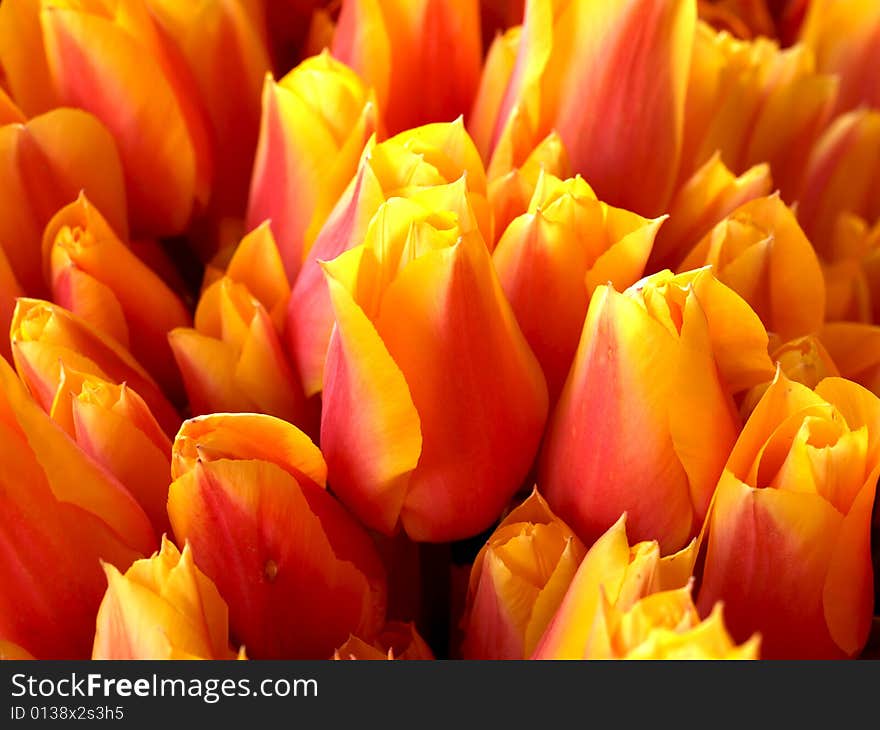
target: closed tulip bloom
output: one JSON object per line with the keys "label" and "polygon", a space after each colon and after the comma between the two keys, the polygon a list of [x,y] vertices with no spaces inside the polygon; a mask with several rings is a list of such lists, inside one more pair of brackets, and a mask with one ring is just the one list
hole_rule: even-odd
{"label": "closed tulip bloom", "polygon": [[585,547],[568,526],[552,512],[536,488],[529,498],[510,512],[495,530],[476,558],[471,569],[466,610],[462,623],[464,634],[462,652],[465,659],[526,659],[531,655],[560,603],[586,551]]}
{"label": "closed tulip bloom", "polygon": [[433,660],[435,657],[429,646],[418,633],[413,623],[394,621],[386,624],[373,642],[369,643],[355,636],[351,636],[342,646],[335,650],[332,658],[336,660]]}
{"label": "closed tulip bloom", "polygon": [[261,0],[202,0],[182,3],[175,0],[145,0],[159,26],[170,36],[192,74],[206,115],[214,169],[214,177],[210,206],[214,216],[243,216],[247,202],[248,183],[253,165],[260,120],[260,96],[266,71],[270,66]]}
{"label": "closed tulip bloom", "polygon": [[431,124],[404,132],[378,144],[373,139],[364,151],[355,176],[327,219],[305,261],[291,292],[285,331],[286,345],[301,375],[306,395],[310,397],[321,391],[325,357],[334,321],[333,310],[320,262],[332,260],[340,254],[362,243],[373,216],[385,200],[392,197],[408,197],[437,186],[444,186],[463,179],[467,189],[467,200],[475,215],[485,242],[493,241],[492,217],[488,205],[486,175],[479,155],[460,119],[453,123]]}
{"label": "closed tulip bloom", "polygon": [[[495,275],[488,251],[468,210],[464,183],[431,190],[421,200],[391,199],[375,214],[364,243],[324,265],[336,322],[325,365],[321,440],[334,491],[366,525],[390,535],[401,525],[413,540],[437,542],[469,537],[488,527],[525,479],[539,441],[547,411],[547,390],[540,368],[520,330]],[[438,193],[447,199],[440,205],[431,205]]]}
{"label": "closed tulip bloom", "polygon": [[214,582],[228,604],[231,633],[236,644],[244,644],[249,656],[257,659],[326,658],[352,634],[372,640],[384,622],[386,591],[384,570],[370,537],[325,489],[326,467],[317,447],[300,430],[274,417],[252,414],[218,414],[185,421],[174,443],[168,511],[178,542],[188,541],[199,568]]}
{"label": "closed tulip bloom", "polygon": [[478,0],[343,0],[332,48],[333,55],[356,71],[375,90],[387,127],[392,134],[431,122],[449,122],[469,111],[479,82],[482,52]]}
{"label": "closed tulip bloom", "polygon": [[174,366],[166,335],[172,328],[190,325],[191,317],[181,300],[158,275],[136,256],[134,252],[119,238],[101,214],[83,193],[76,201],[62,208],[47,225],[43,239],[44,264],[48,270],[53,301],[89,322],[128,349],[170,394],[182,394],[179,374]]}
{"label": "closed tulip bloom", "polygon": [[[636,0],[625,3],[602,4],[589,0],[531,0],[527,3],[516,59],[494,124],[492,147],[528,148],[555,128],[569,151],[573,170],[584,175],[601,199],[647,216],[661,215],[672,193],[681,150],[686,88],[696,16],[696,3],[691,0]],[[630,57],[634,47],[640,48],[636,62]],[[490,113],[497,104],[491,103],[480,113]],[[637,177],[640,185],[630,184]]]}
{"label": "closed tulip bloom", "polygon": [[821,265],[815,251],[799,225],[794,214],[776,194],[768,197],[758,198],[741,206],[714,227],[691,251],[679,266],[680,272],[711,264],[719,279],[745,299],[761,319],[768,331],[777,335],[781,341],[817,332],[823,321],[825,312],[825,285]]}
{"label": "closed tulip bloom", "polygon": [[95,117],[82,111],[67,108],[54,110],[21,124],[8,124],[0,128],[0,209],[0,244],[18,281],[28,295],[35,296],[45,294],[47,290],[41,254],[41,242],[46,225],[59,209],[73,201],[81,191],[86,191],[91,201],[101,209],[111,227],[122,238],[128,235],[126,202],[121,165],[113,137]]}
{"label": "closed tulip bloom", "polygon": [[144,0],[101,0],[84,4],[73,0],[10,0],[0,12],[0,56],[14,96],[28,115],[43,112],[53,106],[74,106],[95,114],[113,134],[122,160],[133,228],[141,235],[175,234],[183,231],[196,207],[204,206],[209,196],[212,170],[204,113],[198,105],[196,88],[189,73],[154,20]]}
{"label": "closed tulip bloom", "polygon": [[865,389],[843,378],[827,377],[813,390],[779,374],[749,417],[719,480],[709,520],[706,558],[698,606],[705,615],[718,599],[724,602],[726,619],[735,638],[742,639],[755,630],[762,634],[762,654],[768,658],[839,658],[855,656],[865,644],[872,620],[873,580],[870,545],[870,523],[876,485],[880,470],[880,400]]}
{"label": "closed tulip bloom", "polygon": [[651,276],[622,293],[601,285],[593,294],[575,359],[547,431],[540,462],[539,483],[552,509],[588,543],[606,531],[623,511],[629,512],[629,533],[637,540],[657,539],[665,553],[678,549],[699,532],[713,491],[741,426],[732,395],[771,378],[773,370],[767,353],[768,337],[760,321],[744,300],[714,277],[708,268],[674,276],[667,271]]}
{"label": "closed tulip bloom", "polygon": [[242,239],[224,276],[213,282],[203,291],[195,315],[195,328],[176,328],[169,333],[169,340],[187,390],[192,414],[202,414],[223,411],[268,413],[300,424],[306,416],[300,383],[281,346],[278,328],[290,292],[283,265],[268,225],[264,224]]}
{"label": "closed tulip bloom", "polygon": [[741,206],[752,200],[769,195],[772,191],[772,182],[770,168],[767,164],[756,165],[738,176],[731,172],[716,153],[691,176],[676,192],[669,206],[669,218],[659,231],[654,244],[647,270],[658,270],[664,268],[676,269],[691,250],[714,226]]}
{"label": "closed tulip bloom", "polygon": [[166,509],[170,470],[171,441],[161,428],[143,399],[126,383],[118,384],[62,366],[61,377],[49,414],[89,457],[105,468],[123,484],[143,508],[159,535],[170,530]]}
{"label": "closed tulip bloom", "polygon": [[351,69],[325,52],[304,61],[276,83],[268,75],[263,86],[261,127],[251,183],[247,217],[248,228],[252,229],[268,219],[278,244],[289,280],[293,282],[321,226],[354,174],[364,146],[377,127],[377,108],[374,95]]}
{"label": "closed tulip bloom", "polygon": [[659,543],[655,540],[639,542],[630,546],[627,534],[627,515],[623,514],[595,542],[581,561],[531,659],[577,659],[590,658],[591,640],[595,627],[607,605],[621,612],[626,612],[642,598],[658,592],[676,589],[688,585],[696,557],[696,540],[679,552],[662,557]]}
{"label": "closed tulip bloom", "polygon": [[828,127],[811,152],[798,199],[798,217],[804,229],[820,252],[834,237],[838,218],[844,211],[857,215],[870,222],[880,218],[880,189],[875,182],[880,170],[880,110],[861,108],[840,116]]}
{"label": "closed tulip bloom", "polygon": [[836,77],[818,72],[811,50],[800,45],[780,49],[777,42],[764,37],[743,41],[699,23],[695,35],[685,111],[684,142],[679,178],[683,182],[718,151],[724,164],[737,176],[757,164],[769,163],[775,185],[789,204],[796,199],[806,160],[803,150],[811,147],[831,117],[838,84]]}
{"label": "closed tulip bloom", "polygon": [[40,659],[81,659],[89,657],[96,614],[105,586],[100,563],[101,559],[124,571],[134,560],[155,550],[156,536],[145,513],[122,485],[81,451],[29,396],[10,366],[0,358],[0,464],[0,507],[4,516],[0,530],[2,557],[0,564],[0,637]]}
{"label": "closed tulip bloom", "polygon": [[98,611],[92,659],[152,660],[177,659],[235,659],[235,654],[229,647],[227,606],[214,584],[195,564],[190,547],[185,545],[182,553],[167,537],[163,537],[160,551],[147,558],[136,561],[123,573],[110,564],[103,565],[107,580],[107,589]]}
{"label": "closed tulip bloom", "polygon": [[880,107],[880,83],[870,69],[880,50],[880,6],[869,0],[856,0],[846,3],[839,3],[832,0],[812,0],[809,5],[799,39],[814,51],[819,68],[825,72],[837,74],[842,82],[836,111],[846,111],[862,105]]}
{"label": "closed tulip bloom", "polygon": [[142,397],[165,432],[171,434],[175,433],[181,421],[180,416],[153,379],[124,347],[80,317],[57,305],[41,300],[23,298],[18,300],[11,325],[11,344],[16,369],[34,397],[46,412],[50,411],[61,380],[62,365],[116,384],[126,383]]}
{"label": "closed tulip bloom", "polygon": [[552,402],[559,395],[573,360],[591,295],[598,285],[609,283],[621,291],[641,278],[662,219],[649,220],[630,212],[599,202],[590,188],[580,176],[563,181],[545,174],[540,179],[526,213],[514,220],[501,237],[492,257],[501,284],[527,340],[542,366]]}

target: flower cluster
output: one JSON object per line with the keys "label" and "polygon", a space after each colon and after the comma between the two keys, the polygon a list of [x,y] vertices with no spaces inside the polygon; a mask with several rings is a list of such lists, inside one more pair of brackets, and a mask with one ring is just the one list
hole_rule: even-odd
{"label": "flower cluster", "polygon": [[0,342],[0,658],[407,659],[843,658],[870,655],[875,599],[872,528],[880,461],[880,42],[880,3],[813,0],[3,0],[0,4],[0,323],[10,334]]}

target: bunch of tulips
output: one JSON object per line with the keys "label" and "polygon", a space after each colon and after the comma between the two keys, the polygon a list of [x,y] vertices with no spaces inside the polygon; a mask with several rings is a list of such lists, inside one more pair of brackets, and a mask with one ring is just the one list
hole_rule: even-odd
{"label": "bunch of tulips", "polygon": [[872,539],[880,447],[880,2],[860,0],[0,0],[0,325],[10,336],[0,339],[0,657],[46,659],[336,659],[852,658],[872,655],[875,596]]}

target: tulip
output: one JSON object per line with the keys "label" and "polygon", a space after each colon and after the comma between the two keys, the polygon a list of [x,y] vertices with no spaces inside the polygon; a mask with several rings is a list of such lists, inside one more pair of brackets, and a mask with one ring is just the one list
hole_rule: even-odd
{"label": "tulip", "polygon": [[563,181],[543,174],[525,214],[515,219],[501,237],[493,255],[499,280],[528,342],[542,366],[552,402],[558,397],[574,356],[591,295],[598,284],[609,283],[622,290],[641,278],[662,219],[649,220],[630,212],[601,203],[580,176]]}
{"label": "tulip", "polygon": [[54,106],[78,107],[96,115],[113,134],[122,160],[133,228],[142,235],[164,235],[180,233],[188,223],[194,208],[202,207],[209,197],[212,170],[204,112],[197,106],[195,84],[150,13],[144,0],[98,1],[85,4],[72,0],[7,0],[0,11],[0,62],[4,66],[13,95],[27,115],[43,112]]}
{"label": "tulip", "polygon": [[104,588],[100,559],[124,571],[132,561],[153,551],[157,541],[146,515],[124,487],[81,451],[30,397],[5,360],[0,359],[0,462],[0,508],[4,516],[0,530],[2,553],[0,564],[0,637],[38,658],[88,658],[96,614]]}
{"label": "tulip", "polygon": [[714,277],[708,268],[674,276],[667,271],[649,277],[622,293],[601,285],[593,294],[575,359],[552,418],[541,455],[538,481],[553,511],[570,524],[587,544],[607,530],[622,512],[628,511],[630,533],[636,540],[657,539],[664,552],[676,550],[699,532],[713,491],[741,426],[731,396],[772,377],[773,369],[767,353],[768,337],[759,319],[744,300]]}
{"label": "tulip", "polygon": [[83,189],[104,213],[108,222],[120,237],[128,236],[126,206],[122,170],[113,138],[98,120],[86,112],[70,109],[57,109],[20,124],[9,124],[0,128],[0,189],[4,190],[0,202],[0,244],[19,283],[29,295],[42,295],[46,290],[40,253],[43,233],[47,223],[58,210],[72,201]]}
{"label": "tulip", "polygon": [[145,0],[153,16],[172,40],[193,75],[208,122],[212,157],[215,163],[214,182],[210,204],[216,215],[243,217],[247,201],[248,183],[253,165],[260,120],[260,97],[264,76],[270,64],[261,2],[254,0],[205,0],[181,3],[176,0]]}
{"label": "tulip", "polygon": [[825,310],[825,286],[821,265],[812,245],[799,225],[793,212],[775,194],[745,203],[715,226],[690,252],[678,268],[683,271],[706,265],[712,265],[719,280],[741,295],[759,316],[767,329],[784,341],[816,332],[822,324]]}
{"label": "tulip", "polygon": [[47,225],[43,239],[44,264],[48,270],[54,302],[84,319],[128,349],[170,394],[180,392],[179,375],[174,366],[167,340],[167,331],[191,323],[190,315],[179,298],[158,275],[145,264],[120,240],[94,205],[81,193],[76,201],[62,208]]}
{"label": "tulip", "polygon": [[478,0],[343,0],[332,48],[333,55],[356,71],[375,90],[387,127],[392,134],[431,122],[450,122],[470,109],[479,81],[482,52]]}
{"label": "tulip", "polygon": [[[443,542],[471,536],[490,526],[527,475],[540,439],[547,411],[547,390],[540,367],[518,327],[492,267],[490,256],[477,228],[461,181],[456,185],[428,190],[420,199],[393,198],[383,205],[371,222],[364,243],[323,265],[337,324],[329,345],[324,373],[321,442],[334,491],[365,525],[391,535],[401,526],[414,541]],[[446,198],[438,207],[431,198]]]}
{"label": "tulip", "polygon": [[880,49],[880,6],[869,0],[859,0],[843,4],[829,0],[813,0],[809,4],[800,37],[803,43],[815,52],[819,68],[826,72],[837,74],[841,80],[840,94],[836,108],[837,112],[850,110],[861,105],[875,107],[880,106],[880,84],[870,68]]}
{"label": "tulip", "polygon": [[718,151],[725,165],[737,176],[758,163],[769,163],[774,182],[787,202],[794,202],[806,160],[802,150],[810,148],[831,117],[837,91],[837,78],[818,72],[812,51],[800,45],[782,49],[775,41],[762,37],[744,42],[700,23],[694,38],[693,57],[685,107],[684,143],[679,178],[682,182]]}
{"label": "tulip", "polygon": [[662,213],[671,195],[681,150],[685,96],[697,5],[691,0],[637,0],[625,3],[604,4],[585,0],[530,0],[526,6],[517,57],[495,120],[492,147],[529,147],[555,128],[569,151],[573,170],[584,175],[601,200],[651,217]]}
{"label": "tulip", "polygon": [[105,468],[123,484],[143,508],[159,535],[170,530],[166,509],[170,469],[171,443],[142,398],[125,383],[115,384],[95,376],[62,366],[60,381],[49,414],[89,457]]}
{"label": "tulip", "polygon": [[113,383],[126,383],[142,397],[166,433],[174,433],[179,426],[181,419],[155,382],[126,349],[84,320],[61,307],[41,300],[23,298],[18,300],[11,325],[11,346],[16,369],[35,399],[48,414],[61,381],[62,365]]}
{"label": "tulip", "polygon": [[665,267],[677,268],[690,250],[718,223],[747,202],[770,194],[772,190],[770,167],[766,164],[755,165],[739,176],[734,175],[722,162],[717,152],[678,189],[669,206],[669,219],[659,231],[653,247],[647,270],[659,270]]}
{"label": "tulip", "polygon": [[493,241],[491,215],[487,200],[486,175],[478,153],[460,119],[451,124],[433,124],[407,131],[381,143],[370,142],[364,152],[356,174],[321,230],[292,289],[285,330],[285,342],[301,376],[306,395],[310,397],[321,391],[325,358],[333,324],[333,310],[320,262],[328,261],[363,242],[370,221],[383,202],[389,197],[407,197],[423,193],[428,189],[464,179],[467,189],[467,200],[475,215],[484,240]]}
{"label": "tulip", "polygon": [[708,542],[698,605],[704,616],[718,600],[724,601],[726,618],[735,639],[760,630],[763,653],[766,658],[840,658],[857,655],[867,640],[873,609],[873,579],[870,545],[871,514],[880,466],[880,400],[865,389],[843,378],[827,377],[813,390],[778,374],[745,425],[719,480],[708,522]]}
{"label": "tulip", "polygon": [[880,395],[880,326],[854,322],[832,322],[824,325],[818,334],[819,339],[837,366],[841,376],[859,384],[876,394]]}
{"label": "tulip", "polygon": [[799,196],[798,216],[804,229],[821,252],[824,244],[834,239],[838,216],[845,212],[857,215],[869,221],[876,220],[880,215],[880,190],[875,182],[880,170],[880,110],[860,109],[840,116],[828,127],[811,152]]}
{"label": "tulip", "polygon": [[627,514],[624,513],[599,537],[580,562],[561,600],[531,658],[536,659],[573,659],[588,658],[591,647],[591,635],[606,602],[621,611],[626,611],[646,596],[683,587],[688,584],[697,554],[696,540],[679,552],[662,557],[658,541],[643,541],[630,546],[627,535]]}
{"label": "tulip", "polygon": [[380,560],[368,535],[325,489],[326,467],[320,452],[304,434],[290,424],[270,416],[251,414],[217,414],[185,421],[174,443],[168,511],[178,542],[188,541],[198,567],[213,581],[229,606],[230,628],[235,641],[246,646],[249,656],[259,659],[298,658],[326,658],[352,633],[371,641],[383,623],[386,597],[385,578]]}
{"label": "tulip", "polygon": [[418,633],[412,622],[388,622],[372,643],[366,642],[352,635],[342,646],[335,650],[332,658],[336,660],[431,660],[435,658],[430,648]]}
{"label": "tulip", "polygon": [[213,282],[203,291],[195,315],[195,328],[176,328],[169,333],[169,342],[184,379],[192,414],[202,414],[221,411],[268,413],[298,423],[306,419],[302,388],[282,349],[278,328],[289,294],[289,287],[280,256],[268,225],[264,224],[243,238],[224,276]]}
{"label": "tulip", "polygon": [[872,294],[880,284],[880,220],[871,229],[864,220],[855,214],[845,212],[838,215],[832,240],[823,246],[823,270],[826,286],[826,321],[880,322],[880,296]]}
{"label": "tulip", "polygon": [[276,83],[267,75],[263,89],[262,118],[247,215],[247,225],[250,230],[269,219],[283,259],[289,280],[294,281],[319,229],[356,171],[361,152],[378,125],[375,97],[353,71],[325,52],[318,56],[307,59]]}
{"label": "tulip", "polygon": [[135,561],[124,574],[112,565],[103,565],[108,585],[98,612],[92,659],[234,659],[236,654],[229,649],[227,607],[215,585],[195,564],[190,547],[186,544],[182,552],[164,536],[160,551],[147,558]]}
{"label": "tulip", "polygon": [[465,617],[462,621],[464,633],[462,652],[465,659],[524,659],[530,656],[559,605],[586,551],[585,547],[568,526],[552,512],[536,488],[527,500],[510,512],[495,530],[477,556],[471,569]]}

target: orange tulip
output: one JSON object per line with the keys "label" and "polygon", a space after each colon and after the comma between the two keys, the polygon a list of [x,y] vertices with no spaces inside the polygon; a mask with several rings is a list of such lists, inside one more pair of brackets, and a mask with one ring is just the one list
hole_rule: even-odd
{"label": "orange tulip", "polygon": [[182,3],[175,0],[145,0],[153,16],[172,40],[192,73],[207,117],[212,156],[215,167],[210,209],[218,216],[243,217],[247,201],[248,183],[253,165],[260,120],[260,97],[264,76],[270,65],[261,0],[204,0]]}
{"label": "orange tulip", "polygon": [[493,128],[491,148],[529,150],[552,129],[556,129],[568,149],[574,171],[582,174],[603,201],[649,216],[662,214],[672,192],[681,150],[685,95],[696,12],[694,0],[637,0],[633,2],[604,4],[586,0],[531,0],[526,3],[525,17],[518,43],[518,56],[512,66],[502,101],[482,107],[495,121],[472,119],[472,124],[485,130],[487,123]]}
{"label": "orange tulip", "polygon": [[526,476],[539,442],[547,412],[547,390],[539,365],[517,325],[494,272],[489,253],[478,231],[462,179],[458,184],[430,189],[413,199],[393,198],[383,205],[370,223],[364,243],[324,265],[336,323],[328,350],[324,375],[321,442],[335,493],[367,525],[388,535],[401,526],[416,541],[442,542],[471,536],[489,527]]}
{"label": "orange tulip", "polygon": [[713,491],[741,426],[731,395],[771,378],[772,366],[767,354],[768,337],[757,316],[740,297],[714,277],[709,268],[673,276],[667,271],[649,277],[621,294],[608,286],[599,286],[593,294],[575,359],[548,429],[541,457],[539,483],[552,509],[588,543],[603,533],[626,510],[629,514],[630,533],[636,540],[657,539],[665,553],[679,548],[699,532]]}
{"label": "orange tulip", "polygon": [[262,119],[248,206],[247,223],[250,230],[268,219],[277,241],[289,280],[293,282],[320,228],[355,172],[364,146],[377,127],[377,111],[375,97],[352,70],[326,53],[307,59],[276,83],[267,75],[263,89]]}
{"label": "orange tulip", "polygon": [[431,660],[435,658],[430,648],[418,633],[412,622],[388,622],[372,643],[366,642],[353,635],[335,651],[332,658],[338,660]]}
{"label": "orange tulip", "polygon": [[192,414],[201,414],[223,411],[242,412],[255,411],[277,416],[301,424],[306,418],[302,388],[282,349],[278,328],[289,294],[289,287],[280,256],[268,225],[264,224],[246,236],[238,246],[225,275],[209,284],[202,293],[195,315],[195,328],[178,328],[171,331],[169,340],[187,390]]}
{"label": "orange tulip", "polygon": [[552,403],[558,397],[574,357],[590,298],[597,285],[608,283],[621,290],[635,283],[642,275],[662,219],[649,220],[630,212],[601,203],[580,176],[563,181],[544,174],[538,183],[527,212],[513,221],[501,237],[492,257],[501,283],[522,330],[544,371]]}
{"label": "orange tulip", "polygon": [[837,78],[817,72],[813,52],[799,45],[781,50],[775,41],[761,37],[751,41],[741,41],[700,23],[694,38],[693,55],[685,109],[684,142],[679,180],[683,182],[718,151],[725,165],[737,176],[756,164],[769,163],[776,186],[788,203],[795,200],[806,160],[803,150],[810,148],[830,118],[837,91]]}
{"label": "orange tulip", "polygon": [[18,300],[13,316],[11,338],[13,357],[17,371],[34,397],[46,412],[50,411],[61,380],[62,366],[69,367],[113,383],[127,383],[143,398],[166,433],[174,433],[182,420],[155,382],[126,349],[84,320],[61,307],[41,300],[23,298]]}
{"label": "orange tulip", "polygon": [[820,252],[824,250],[825,245],[833,240],[838,218],[844,212],[857,215],[870,222],[880,218],[880,187],[875,183],[880,171],[880,110],[859,109],[839,117],[828,127],[811,152],[799,196],[798,217],[803,227]]}
{"label": "orange tulip", "polygon": [[586,551],[582,543],[567,525],[553,513],[538,491],[534,490],[529,498],[509,513],[493,533],[474,561],[470,575],[466,612],[462,622],[464,633],[462,652],[465,659],[524,659],[530,656],[559,605]]}
{"label": "orange tulip", "polygon": [[41,241],[46,224],[59,209],[74,200],[82,189],[104,213],[108,222],[121,238],[128,237],[126,205],[122,170],[113,138],[98,120],[86,112],[70,109],[56,109],[22,124],[9,124],[0,128],[0,213],[0,243],[17,279],[28,295],[40,295],[46,292],[41,255]]}
{"label": "orange tulip", "polygon": [[170,471],[171,442],[158,424],[143,399],[126,384],[111,383],[92,374],[82,373],[62,365],[60,381],[49,414],[77,444],[82,450],[121,482],[144,509],[158,535],[170,530],[166,509]]}
{"label": "orange tulip", "polygon": [[203,206],[209,197],[212,170],[203,111],[197,106],[195,84],[142,0],[98,0],[84,4],[75,0],[7,0],[0,10],[0,55],[13,95],[27,115],[43,112],[54,106],[73,106],[91,112],[102,121],[114,136],[123,165],[133,228],[140,234],[174,234],[183,231],[194,209]]}
{"label": "orange tulip", "polygon": [[840,3],[833,0],[810,0],[800,37],[801,41],[815,52],[818,67],[823,71],[839,75],[841,82],[840,93],[836,111],[845,111],[862,105],[880,107],[880,83],[871,69],[880,49],[880,5],[870,0],[855,0],[845,3]]}
{"label": "orange tulip", "polygon": [[704,615],[720,599],[733,636],[740,639],[757,630],[762,634],[762,650],[767,658],[838,658],[857,655],[866,642],[872,618],[873,584],[870,544],[871,514],[880,467],[880,399],[857,385],[841,378],[825,378],[813,391],[779,373],[743,428],[718,484],[708,524],[708,544],[698,606]]}
{"label": "orange tulip", "polygon": [[450,122],[470,109],[479,81],[482,54],[478,0],[343,0],[332,48],[333,55],[356,71],[375,90],[387,127],[392,134],[431,122]]}
{"label": "orange tulip", "polygon": [[179,394],[182,389],[167,341],[167,331],[191,323],[190,315],[179,298],[157,274],[144,263],[120,240],[94,205],[81,193],[76,201],[62,208],[47,225],[43,239],[43,260],[48,272],[54,302],[86,320],[128,349],[170,394]]}
{"label": "orange tulip", "polygon": [[389,197],[407,197],[437,186],[444,186],[464,178],[468,203],[473,210],[485,242],[493,241],[491,217],[487,200],[486,176],[480,158],[460,119],[451,124],[433,124],[404,132],[382,143],[370,142],[364,152],[357,173],[322,228],[293,287],[287,315],[285,341],[302,377],[306,395],[310,397],[321,391],[325,357],[334,321],[333,310],[320,262],[328,261],[363,242],[370,221],[383,202]]}
{"label": "orange tulip", "polygon": [[236,654],[229,649],[227,607],[215,585],[194,563],[191,548],[186,544],[182,552],[167,538],[163,537],[160,551],[147,558],[135,561],[124,574],[112,565],[103,565],[107,580],[107,589],[98,612],[92,659],[234,659]]}
{"label": "orange tulip", "polygon": [[680,272],[706,265],[712,265],[719,280],[741,295],[759,316],[767,329],[784,341],[816,332],[822,324],[825,311],[825,285],[821,266],[813,247],[798,224],[794,214],[777,195],[752,200],[740,207],[719,223],[696,245],[679,266]]}
{"label": "orange tulip", "polygon": [[324,488],[327,470],[320,452],[304,434],[291,425],[269,416],[250,414],[218,414],[185,421],[175,441],[172,454],[172,482],[167,506],[177,540],[189,542],[198,567],[213,581],[228,604],[231,631],[236,643],[244,644],[253,658],[326,658],[352,633],[371,641],[384,621],[386,590],[382,564],[367,533],[348,514]]}
{"label": "orange tulip", "polygon": [[644,541],[630,546],[627,535],[627,514],[622,514],[608,530],[604,532],[588,551],[580,563],[532,656],[535,659],[575,659],[590,658],[591,652],[596,651],[594,634],[603,614],[610,607],[625,613],[646,596],[683,587],[688,584],[696,556],[696,541],[677,553],[662,558],[658,541]]}
{"label": "orange tulip", "polygon": [[31,399],[5,360],[0,359],[0,490],[2,558],[0,562],[0,637],[38,658],[88,658],[96,614],[104,587],[100,559],[124,569],[135,559],[154,550],[157,541],[146,515],[123,486],[84,454]]}
{"label": "orange tulip", "polygon": [[769,164],[758,164],[737,177],[725,166],[720,157],[720,153],[716,153],[678,189],[669,206],[669,219],[658,232],[647,270],[659,270],[666,267],[674,269],[679,267],[683,259],[690,251],[714,226],[741,206],[750,201],[770,194],[773,189]]}
{"label": "orange tulip", "polygon": [[847,212],[838,215],[832,240],[823,246],[823,270],[826,286],[826,321],[851,321],[867,323],[880,323],[880,293],[880,274],[880,219],[871,229],[860,216]]}
{"label": "orange tulip", "polygon": [[841,376],[859,384],[880,396],[880,326],[854,322],[832,322],[827,324],[818,332],[818,337],[839,369]]}

